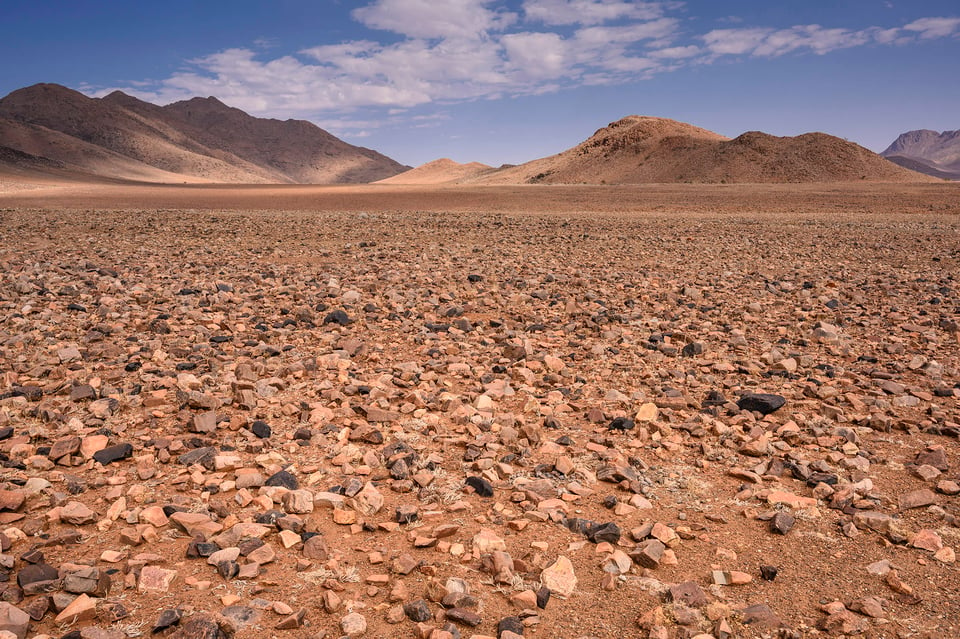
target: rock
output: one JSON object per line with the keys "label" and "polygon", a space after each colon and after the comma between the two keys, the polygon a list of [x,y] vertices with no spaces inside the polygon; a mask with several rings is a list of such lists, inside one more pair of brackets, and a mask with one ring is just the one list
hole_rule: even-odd
{"label": "rock", "polygon": [[753,412],[758,412],[765,415],[775,412],[785,405],[786,399],[780,395],[764,393],[749,393],[742,396],[737,402],[737,406],[742,410]]}
{"label": "rock", "polygon": [[742,619],[744,624],[759,629],[777,629],[784,625],[780,618],[765,604],[755,604],[749,606],[742,610]]}
{"label": "rock", "polygon": [[771,532],[782,535],[786,535],[792,529],[797,519],[792,515],[784,511],[778,511],[770,521],[770,528]]}
{"label": "rock", "polygon": [[29,615],[10,603],[4,601],[0,603],[0,630],[12,633],[18,639],[26,639],[31,619]]}
{"label": "rock", "polygon": [[262,612],[249,606],[237,605],[231,605],[222,609],[220,614],[227,619],[239,630],[258,625],[262,617]]}
{"label": "rock", "polygon": [[341,326],[346,326],[350,324],[351,320],[345,311],[341,309],[337,309],[327,314],[324,319],[323,324],[337,324]]}
{"label": "rock", "polygon": [[614,430],[629,431],[635,429],[635,423],[633,420],[623,417],[617,417],[610,422],[607,427],[610,430]]}
{"label": "rock", "polygon": [[130,458],[133,453],[133,446],[128,443],[124,443],[113,446],[107,447],[93,453],[93,459],[97,462],[105,466],[115,462]]}
{"label": "rock", "polygon": [[219,623],[212,618],[205,615],[196,615],[183,624],[179,630],[173,634],[169,635],[170,639],[232,639],[235,631],[233,626],[229,622],[223,623]]}
{"label": "rock", "polygon": [[465,608],[455,607],[445,611],[446,618],[454,622],[473,627],[479,626],[482,621],[481,617],[477,613]]}
{"label": "rock", "polygon": [[0,489],[0,511],[18,511],[24,503],[27,495],[24,491],[16,490],[4,490]]}
{"label": "rock", "polygon": [[281,630],[288,630],[303,627],[307,611],[304,607],[300,609],[287,615],[278,622],[275,626],[276,629]]}
{"label": "rock", "polygon": [[352,504],[355,510],[360,514],[366,516],[371,516],[376,514],[384,506],[384,497],[376,487],[371,482],[367,482],[362,489],[353,499]]}
{"label": "rock", "polygon": [[597,524],[589,528],[586,535],[589,540],[594,543],[598,543],[607,542],[613,544],[617,544],[621,536],[621,531],[619,527],[616,523],[611,522],[603,524]]}
{"label": "rock", "polygon": [[404,614],[411,620],[415,622],[425,622],[431,619],[432,615],[428,603],[423,599],[417,599],[417,600],[404,604],[403,607]]}
{"label": "rock", "polygon": [[948,472],[950,467],[946,451],[943,446],[938,445],[928,447],[918,453],[915,457],[915,464],[919,466],[926,465],[931,466],[941,472]]}
{"label": "rock", "polygon": [[496,551],[506,551],[506,545],[505,540],[491,530],[483,528],[472,539],[473,552],[477,555],[487,554]]}
{"label": "rock", "polygon": [[672,601],[694,608],[699,608],[707,605],[709,602],[703,590],[695,582],[689,581],[674,585],[669,588],[669,593]]}
{"label": "rock", "polygon": [[638,544],[629,554],[633,561],[645,568],[654,569],[659,566],[666,547],[662,542],[656,539],[650,539]]}
{"label": "rock", "polygon": [[548,588],[552,594],[565,598],[571,596],[575,590],[577,585],[577,579],[572,564],[569,559],[561,555],[549,566],[541,572],[541,581],[544,587]]}
{"label": "rock", "polygon": [[144,566],[141,570],[138,586],[139,592],[168,592],[171,584],[177,575],[177,571],[165,569],[154,566]]}
{"label": "rock", "polygon": [[271,427],[264,421],[260,420],[254,420],[251,425],[251,432],[257,437],[261,439],[266,439],[270,438],[272,431]]}
{"label": "rock", "polygon": [[157,620],[154,624],[151,633],[156,634],[179,624],[182,618],[182,610],[178,608],[166,609],[161,612]]}
{"label": "rock", "polygon": [[90,597],[85,594],[81,594],[60,612],[55,619],[56,624],[71,624],[83,621],[93,620],[96,616],[96,608],[98,600]]}
{"label": "rock", "polygon": [[899,506],[901,510],[905,510],[924,507],[936,503],[936,495],[930,489],[920,489],[908,493],[902,494],[899,500]]}
{"label": "rock", "polygon": [[34,564],[29,564],[23,567],[17,574],[17,582],[20,587],[24,588],[34,583],[50,581],[58,579],[59,575],[59,571],[55,568],[44,563],[38,563]]}
{"label": "rock", "polygon": [[82,525],[90,523],[96,520],[96,514],[81,502],[72,501],[61,507],[60,516],[61,520],[74,525]]}
{"label": "rock", "polygon": [[367,629],[367,623],[365,618],[359,613],[354,612],[348,614],[341,619],[340,624],[341,631],[348,637],[357,637],[363,635]]}
{"label": "rock", "polygon": [[502,639],[505,633],[512,633],[515,635],[522,636],[524,631],[523,623],[519,617],[509,616],[499,620],[497,628],[497,635]]}
{"label": "rock", "polygon": [[471,476],[466,478],[465,483],[466,485],[472,487],[476,494],[482,497],[492,497],[494,493],[493,487],[488,480],[479,477]]}
{"label": "rock", "polygon": [[299,483],[296,477],[287,471],[285,469],[277,472],[268,478],[265,483],[265,486],[280,486],[292,491],[299,489]]}

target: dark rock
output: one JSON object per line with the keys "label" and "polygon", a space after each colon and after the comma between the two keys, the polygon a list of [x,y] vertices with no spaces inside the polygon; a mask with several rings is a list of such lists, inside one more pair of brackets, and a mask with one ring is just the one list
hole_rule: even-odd
{"label": "dark rock", "polygon": [[762,565],[760,568],[761,576],[764,580],[769,581],[774,581],[778,574],[778,570],[775,566],[767,565]]}
{"label": "dark rock", "polygon": [[703,344],[699,342],[692,342],[684,346],[681,352],[683,356],[691,357],[703,354],[704,350]]}
{"label": "dark rock", "polygon": [[550,589],[543,585],[536,593],[537,601],[537,607],[541,609],[545,609],[547,604],[550,599],[551,593]]}
{"label": "dark rock", "polygon": [[506,631],[512,632],[518,635],[523,635],[524,627],[521,618],[514,616],[509,616],[500,620],[497,627],[497,637],[501,636]]}
{"label": "dark rock", "polygon": [[753,412],[758,412],[764,415],[772,413],[784,406],[786,402],[785,398],[779,395],[763,393],[748,393],[738,400],[737,405],[740,409]]}
{"label": "dark rock", "polygon": [[782,511],[778,511],[770,521],[770,528],[771,532],[782,535],[786,535],[791,530],[795,524],[796,518],[788,512]]}
{"label": "dark rock", "polygon": [[396,521],[401,524],[408,524],[417,520],[419,516],[417,507],[413,505],[403,505],[396,508]]}
{"label": "dark rock", "polygon": [[466,478],[465,482],[468,486],[472,487],[477,494],[482,497],[493,497],[494,491],[492,484],[487,480],[477,476],[472,476]]}
{"label": "dark rock", "polygon": [[619,527],[616,523],[610,522],[602,524],[596,524],[588,529],[586,534],[588,539],[594,543],[608,542],[615,545],[619,542],[621,535],[621,531]]}
{"label": "dark rock", "polygon": [[132,456],[133,448],[131,444],[127,443],[123,443],[105,448],[93,454],[94,460],[103,465],[108,465],[113,462],[123,460]]}
{"label": "dark rock", "polygon": [[338,309],[327,314],[322,324],[337,324],[343,326],[350,324],[351,320],[344,310]]}
{"label": "dark rock", "polygon": [[619,430],[628,431],[634,429],[635,425],[634,421],[628,418],[622,417],[616,417],[608,425],[608,430]]}
{"label": "dark rock", "polygon": [[183,465],[188,466],[195,464],[200,464],[209,470],[213,470],[213,459],[217,454],[217,449],[213,447],[201,447],[189,451],[183,454],[178,457],[178,462]]}
{"label": "dark rock", "polygon": [[404,612],[408,618],[415,622],[425,622],[433,618],[428,603],[423,599],[419,599],[402,605]]}
{"label": "dark rock", "polygon": [[179,609],[167,609],[162,611],[152,629],[152,633],[156,634],[171,627],[179,624],[182,617],[182,611]]}
{"label": "dark rock", "polygon": [[251,432],[259,438],[266,439],[271,436],[271,427],[265,422],[261,420],[255,420],[251,425]]}
{"label": "dark rock", "polygon": [[30,584],[55,580],[59,578],[59,573],[57,569],[45,563],[29,564],[20,570],[17,575],[17,583],[22,588]]}
{"label": "dark rock", "polygon": [[239,565],[236,561],[225,560],[217,563],[217,570],[221,577],[228,580],[236,577],[239,573]]}
{"label": "dark rock", "polygon": [[265,483],[266,486],[281,486],[290,490],[297,490],[299,487],[299,483],[296,477],[292,474],[285,470],[281,470],[276,473],[267,479]]}

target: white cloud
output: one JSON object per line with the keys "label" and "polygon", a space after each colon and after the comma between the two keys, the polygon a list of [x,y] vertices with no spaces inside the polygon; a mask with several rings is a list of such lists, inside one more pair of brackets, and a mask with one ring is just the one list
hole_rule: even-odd
{"label": "white cloud", "polygon": [[903,28],[909,31],[917,32],[922,39],[931,39],[951,36],[960,29],[960,17],[932,17],[930,18],[922,18],[908,24]]}
{"label": "white cloud", "polygon": [[678,2],[636,2],[624,0],[524,0],[523,9],[526,18],[531,21],[541,22],[548,25],[592,25],[625,19],[636,20],[650,20],[662,17],[667,10],[683,6]]}
{"label": "white cloud", "polygon": [[439,2],[432,0],[377,0],[373,4],[354,10],[352,15],[359,21],[370,28],[390,31],[415,38],[477,38],[486,36],[490,31],[502,31],[516,20],[517,14],[489,9],[494,0],[446,0]]}
{"label": "white cloud", "polygon": [[[391,118],[411,118],[403,111],[423,104],[541,94],[575,86],[609,85],[634,81],[688,66],[709,63],[728,57],[778,57],[790,54],[826,54],[843,48],[914,43],[958,34],[960,18],[920,18],[901,28],[866,27],[858,30],[809,25],[780,28],[745,26],[716,29],[702,34],[688,33],[679,17],[682,2],[633,2],[626,0],[523,0],[521,16],[508,10],[506,0],[375,0],[350,14],[372,31],[362,39],[323,44],[280,57],[259,47],[232,48],[188,61],[185,69],[155,83],[133,82],[123,90],[153,102],[166,103],[199,95],[214,95],[228,104],[258,115],[277,117],[307,117],[334,124],[339,129],[371,131],[375,126],[376,116],[356,117],[356,110],[370,109]],[[381,40],[376,30],[400,34]],[[113,89],[91,92],[100,96]]]}
{"label": "white cloud", "polygon": [[649,52],[650,57],[661,59],[685,59],[695,57],[703,51],[695,45],[670,47]]}

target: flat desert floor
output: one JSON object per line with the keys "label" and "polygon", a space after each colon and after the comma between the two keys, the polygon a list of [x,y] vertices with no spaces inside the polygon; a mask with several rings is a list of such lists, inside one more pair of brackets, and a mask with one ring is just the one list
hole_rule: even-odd
{"label": "flat desert floor", "polygon": [[960,329],[960,185],[658,185],[627,187],[258,187],[44,184],[0,179],[0,560],[3,627],[36,636],[122,639],[152,633],[162,637],[532,637],[553,638],[960,637]]}

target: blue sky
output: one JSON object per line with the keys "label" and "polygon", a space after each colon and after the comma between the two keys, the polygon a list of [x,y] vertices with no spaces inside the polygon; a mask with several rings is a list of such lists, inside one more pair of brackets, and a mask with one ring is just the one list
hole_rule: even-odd
{"label": "blue sky", "polygon": [[56,82],[98,97],[117,88],[157,104],[208,94],[258,116],[308,119],[350,142],[368,146],[413,166],[440,157],[494,164],[522,162],[569,148],[609,122],[633,113],[679,119],[732,137],[753,129],[783,136],[821,130],[881,151],[901,132],[917,128],[960,129],[960,7],[956,0],[810,0],[806,2],[761,0],[632,2],[625,0],[371,0],[356,2],[291,0],[211,2],[168,0],[164,2],[6,0],[0,7],[0,95],[37,82]]}

